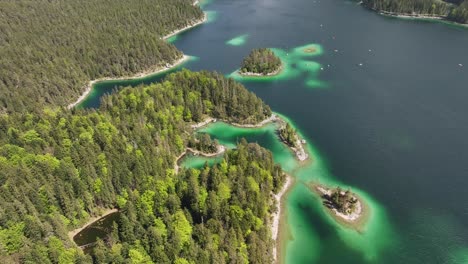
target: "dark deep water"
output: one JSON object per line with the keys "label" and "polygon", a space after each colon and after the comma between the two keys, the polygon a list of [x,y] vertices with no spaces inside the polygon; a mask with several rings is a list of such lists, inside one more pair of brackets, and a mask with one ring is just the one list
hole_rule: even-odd
{"label": "dark deep water", "polygon": [[92,249],[91,245],[99,239],[105,241],[106,239],[112,231],[114,223],[118,222],[120,215],[119,211],[108,215],[100,219],[87,227],[77,234],[73,239],[78,246],[83,246],[90,245],[84,251]]}
{"label": "dark deep water", "polygon": [[[304,232],[318,238],[309,244],[302,245],[301,254],[296,250],[287,252],[290,263],[468,263],[468,200],[465,195],[468,187],[468,102],[468,29],[439,23],[382,17],[359,6],[355,3],[341,0],[250,0],[215,0],[204,8],[217,12],[216,20],[181,34],[174,44],[185,53],[199,58],[184,65],[191,70],[212,70],[227,74],[237,69],[242,59],[254,47],[272,47],[286,50],[311,43],[321,44],[325,53],[312,59],[324,67],[315,77],[323,83],[315,88],[307,86],[303,75],[283,80],[244,82],[247,88],[265,100],[274,110],[291,118],[302,133],[317,149],[329,172],[337,180],[364,191],[383,207],[394,234],[388,247],[369,257],[350,246],[345,236],[321,216],[309,203],[313,203],[302,189],[292,193],[290,199],[303,199],[295,211],[307,226]],[[98,85],[96,92],[85,105],[96,107],[100,92],[109,91],[116,83]],[[226,41],[247,33],[245,45],[235,46],[225,45]],[[157,80],[161,77],[152,77],[145,82]],[[372,239],[389,239],[376,236]],[[138,83],[133,80],[125,85]]]}

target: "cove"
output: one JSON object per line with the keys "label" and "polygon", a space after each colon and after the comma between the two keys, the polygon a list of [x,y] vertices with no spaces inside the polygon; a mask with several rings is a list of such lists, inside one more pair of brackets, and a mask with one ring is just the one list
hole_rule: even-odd
{"label": "cove", "polygon": [[[468,68],[458,64],[468,65],[466,51],[468,36],[466,29],[458,27],[424,21],[388,18],[366,10],[352,1],[337,0],[323,1],[292,0],[279,1],[215,0],[203,7],[218,13],[216,20],[180,34],[174,42],[177,48],[198,58],[182,66],[194,70],[210,70],[229,75],[239,68],[241,61],[253,48],[274,47],[287,52],[307,44],[319,44],[324,53],[306,60],[314,62],[325,69],[315,71],[311,82],[318,82],[313,90],[307,85],[308,73],[297,74],[291,78],[256,81],[240,80],[250,90],[254,92],[275,110],[291,118],[312,149],[313,166],[295,169],[296,185],[289,193],[286,203],[287,223],[291,228],[285,232],[284,259],[286,263],[430,263],[439,262],[453,264],[466,263],[468,249],[468,216],[465,212],[468,202],[464,199],[468,182],[466,167],[468,156],[467,98]],[[320,203],[305,184],[312,178],[332,185],[349,186],[368,202],[374,213],[366,234],[360,237],[336,225],[322,209]],[[292,155],[265,129],[244,131],[225,136],[224,131],[231,133],[231,129],[222,125],[216,135],[220,138],[226,137],[225,143],[234,142],[239,137],[246,137],[252,142],[258,142],[275,153],[275,160],[290,172],[296,168],[294,159],[288,159]],[[225,41],[248,33],[248,41],[242,46],[228,46]],[[114,83],[103,93],[110,92],[120,83]],[[93,107],[99,106],[99,95],[96,95]],[[312,65],[295,64],[298,69]],[[160,80],[161,76],[147,82]]]}
{"label": "cove", "polygon": [[[287,173],[296,178],[296,184],[292,186],[284,206],[287,210],[287,219],[282,219],[280,234],[284,249],[280,253],[280,258],[287,263],[311,263],[316,261],[320,262],[331,256],[335,256],[337,252],[329,251],[330,256],[319,254],[323,242],[313,228],[308,228],[310,222],[319,221],[323,225],[327,225],[330,230],[336,231],[341,239],[340,243],[333,242],[331,246],[340,248],[340,252],[345,256],[353,255],[356,261],[361,262],[378,260],[380,256],[398,244],[398,238],[392,229],[392,225],[388,220],[385,210],[382,206],[362,190],[352,188],[354,192],[358,193],[368,204],[370,208],[370,218],[364,227],[363,232],[359,233],[338,223],[325,210],[320,199],[311,192],[307,185],[313,181],[332,186],[348,187],[332,177],[322,160],[319,153],[312,148],[309,144],[307,149],[311,156],[312,161],[303,164],[299,163],[286,145],[281,142],[276,132],[276,124],[270,124],[261,128],[238,128],[222,122],[217,122],[202,128],[200,132],[207,133],[224,145],[233,148],[240,139],[244,138],[251,142],[255,142],[272,151],[275,162],[279,163]],[[181,166],[193,168],[200,168],[206,161],[210,166],[217,161],[210,158],[190,157]],[[311,249],[317,247],[316,253],[311,254]],[[284,240],[290,240],[285,249]],[[290,122],[285,116],[281,117]]]}

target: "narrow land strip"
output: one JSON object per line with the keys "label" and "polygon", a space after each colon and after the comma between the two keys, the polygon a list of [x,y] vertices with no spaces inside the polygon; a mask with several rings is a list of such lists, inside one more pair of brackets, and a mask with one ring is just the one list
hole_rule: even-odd
{"label": "narrow land strip", "polygon": [[274,262],[277,263],[279,258],[278,249],[281,245],[279,236],[280,222],[282,219],[284,222],[284,217],[282,217],[285,208],[284,203],[284,196],[292,185],[293,179],[290,175],[286,175],[286,181],[279,193],[273,195],[276,202],[277,207],[277,211],[272,215],[271,229],[272,237],[275,242],[273,249],[273,254]]}

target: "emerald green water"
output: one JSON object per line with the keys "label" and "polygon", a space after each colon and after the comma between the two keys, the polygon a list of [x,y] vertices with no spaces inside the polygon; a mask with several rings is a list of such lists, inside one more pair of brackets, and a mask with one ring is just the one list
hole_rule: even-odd
{"label": "emerald green water", "polygon": [[[311,143],[307,144],[307,149],[313,161],[301,166],[293,154],[279,139],[276,133],[277,124],[270,124],[261,128],[239,128],[221,122],[217,122],[201,129],[202,133],[207,133],[224,145],[233,148],[240,139],[244,138],[251,142],[255,142],[272,151],[275,162],[279,163],[289,174],[296,178],[296,183],[290,191],[287,201],[287,228],[282,231],[289,234],[293,239],[287,245],[286,263],[308,263],[330,261],[334,259],[338,254],[349,259],[350,255],[356,262],[375,262],[388,251],[394,249],[398,244],[398,238],[388,219],[384,208],[364,191],[346,185],[336,180],[329,172],[319,153],[313,149]],[[318,196],[311,192],[307,185],[312,182],[318,182],[331,186],[349,187],[366,201],[370,209],[370,217],[361,234],[336,222],[323,207],[321,200]],[[310,224],[317,221],[322,225],[327,226],[328,232],[336,233],[341,240],[337,241],[331,238],[324,241],[322,236]],[[199,168],[207,161],[213,164],[213,160],[208,158],[192,157],[185,162],[183,166]],[[292,123],[288,118],[282,117]]]}
{"label": "emerald green water", "polygon": [[[245,76],[238,73],[238,69],[227,76],[238,81],[249,82],[259,82],[280,81],[284,81],[294,79],[300,76],[304,76],[304,84],[310,88],[326,88],[327,84],[319,79],[318,73],[324,70],[324,68],[319,62],[311,60],[321,55],[324,53],[322,46],[318,44],[313,43],[293,48],[289,50],[285,50],[277,48],[271,48],[275,55],[281,59],[282,63],[282,70],[279,74],[270,76]],[[244,44],[240,39],[236,38],[229,41],[228,44],[233,45],[240,45]],[[307,49],[311,49],[313,52],[306,52]]]}

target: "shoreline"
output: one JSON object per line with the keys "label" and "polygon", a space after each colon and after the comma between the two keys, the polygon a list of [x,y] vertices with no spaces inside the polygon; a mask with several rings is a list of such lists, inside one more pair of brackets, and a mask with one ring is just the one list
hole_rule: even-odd
{"label": "shoreline", "polygon": [[[190,58],[191,57],[184,54],[183,53],[181,58],[171,64],[166,63],[166,66],[163,67],[159,66],[154,66],[142,72],[137,73],[133,75],[118,77],[114,78],[110,77],[104,77],[89,81],[84,92],[83,92],[75,102],[71,103],[67,106],[67,109],[71,109],[75,107],[85,100],[92,90],[94,85],[98,82],[104,81],[115,80],[127,80],[140,78],[151,75],[157,74],[178,66]],[[208,18],[205,12],[203,18],[198,20],[193,21],[185,27],[181,29],[176,30],[163,37],[162,39],[165,40],[182,32],[190,29],[206,22]],[[195,0],[193,4],[194,6],[199,4],[199,0]]]}
{"label": "shoreline", "polygon": [[[283,119],[277,114],[274,113],[269,117],[256,124],[240,124],[227,121],[223,120],[219,120],[215,118],[209,117],[203,121],[199,123],[193,124],[191,126],[192,129],[199,129],[211,123],[214,123],[219,121],[235,127],[242,128],[260,128],[270,123],[278,122],[287,123],[287,121]],[[289,145],[279,136],[281,142],[287,146],[295,155],[297,159],[301,162],[306,161],[309,157],[304,147],[305,141],[300,139],[299,134],[298,136],[296,132],[296,148]],[[277,127],[276,131],[279,129]]]}
{"label": "shoreline", "polygon": [[256,124],[240,124],[227,121],[210,117],[207,118],[203,121],[199,123],[193,124],[191,126],[192,129],[198,129],[208,125],[208,124],[218,122],[223,122],[230,125],[241,128],[259,128],[264,126],[272,122],[279,120],[279,118],[276,114],[272,114],[271,116],[263,120]]}
{"label": "shoreline", "polygon": [[129,76],[118,77],[114,78],[110,77],[105,77],[97,79],[91,81],[86,85],[86,89],[78,99],[74,102],[68,105],[66,109],[71,109],[75,107],[84,101],[92,91],[93,87],[96,83],[104,81],[121,80],[129,80],[141,78],[146,76],[153,75],[164,72],[178,66],[186,61],[191,57],[184,54],[180,59],[171,64],[167,64],[162,68],[159,66],[152,70],[148,70]]}
{"label": "shoreline", "polygon": [[283,65],[281,65],[281,67],[275,71],[267,74],[263,74],[250,72],[242,72],[239,70],[236,72],[242,77],[273,77],[281,74],[284,69]]}
{"label": "shoreline", "polygon": [[68,236],[72,242],[76,245],[76,244],[74,241],[74,237],[82,231],[91,225],[103,218],[113,213],[120,211],[116,208],[112,209],[107,209],[99,216],[93,217],[88,220],[88,222],[79,228],[72,230],[68,232]]}
{"label": "shoreline", "polygon": [[285,207],[284,200],[292,186],[294,181],[291,175],[286,174],[286,181],[281,189],[278,193],[273,195],[276,202],[277,210],[272,216],[273,220],[270,224],[272,234],[272,238],[274,241],[273,251],[273,255],[274,263],[279,263],[279,257],[281,250],[277,250],[281,245],[280,227],[284,221],[284,216]]}
{"label": "shoreline", "polygon": [[448,17],[446,16],[439,15],[425,14],[421,14],[413,13],[415,14],[407,13],[400,13],[381,10],[366,6],[361,3],[361,5],[370,10],[384,16],[391,17],[406,19],[411,19],[430,20],[446,22],[451,24],[460,26],[464,27],[468,27],[468,23],[462,23],[448,19]]}
{"label": "shoreline", "polygon": [[[166,35],[161,39],[166,40],[168,40],[167,39],[192,28],[202,24],[206,22],[208,18],[207,14],[204,12],[203,18],[198,20],[193,21],[183,28],[175,30],[172,32]],[[197,1],[193,4],[196,5],[198,4],[198,1]]]}
{"label": "shoreline", "polygon": [[315,182],[308,186],[313,193],[317,194],[322,201],[322,206],[324,210],[328,212],[331,217],[339,224],[355,230],[360,233],[364,231],[365,224],[366,224],[370,214],[370,209],[363,199],[355,193],[352,192],[353,197],[356,198],[357,202],[356,207],[357,205],[356,211],[348,215],[340,212],[335,208],[329,208],[323,204],[324,199],[323,195],[331,195],[331,188],[327,187],[319,183]]}

